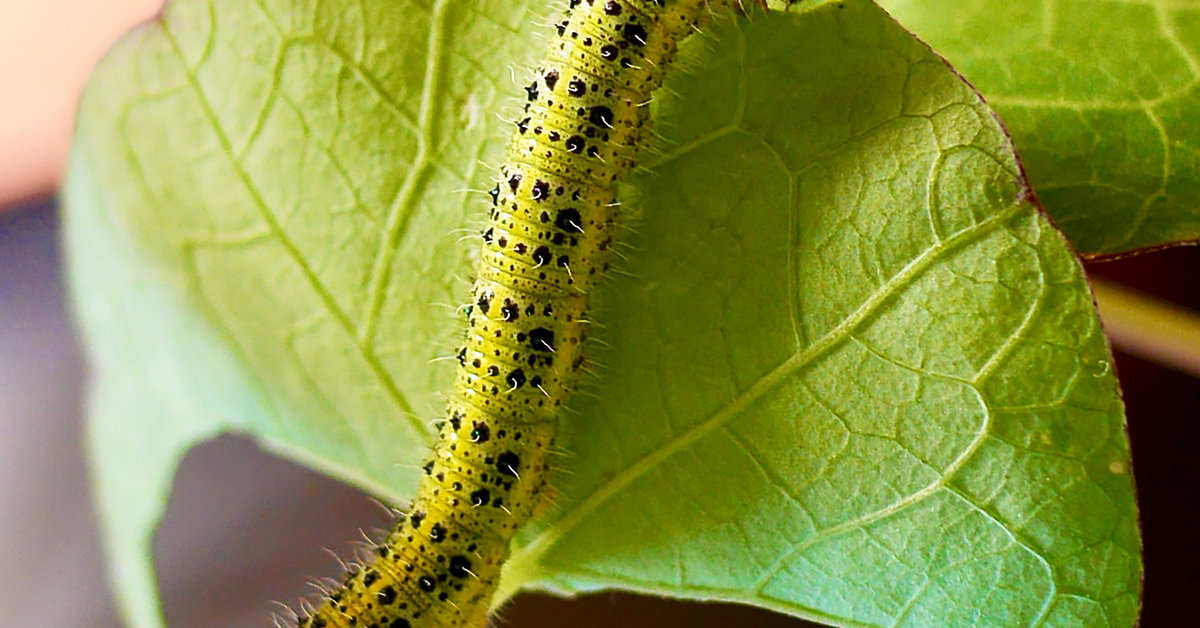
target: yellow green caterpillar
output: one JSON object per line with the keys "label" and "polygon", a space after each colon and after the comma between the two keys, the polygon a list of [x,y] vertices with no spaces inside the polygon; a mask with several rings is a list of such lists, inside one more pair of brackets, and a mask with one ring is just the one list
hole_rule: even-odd
{"label": "yellow green caterpillar", "polygon": [[588,294],[608,269],[619,181],[635,164],[649,117],[648,103],[682,40],[695,31],[717,4],[734,5],[731,0],[571,0],[565,16],[556,25],[547,55],[523,93],[524,108],[495,186],[467,318],[467,333],[445,419],[410,510],[362,566],[355,569],[311,611],[296,619],[303,628],[447,628],[484,625],[513,533],[543,505],[551,448],[555,441],[561,409],[578,383],[587,331]]}

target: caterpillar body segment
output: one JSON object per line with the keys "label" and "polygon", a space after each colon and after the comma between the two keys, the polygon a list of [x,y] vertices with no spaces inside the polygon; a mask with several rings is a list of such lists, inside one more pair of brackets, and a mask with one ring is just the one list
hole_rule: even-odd
{"label": "caterpillar body segment", "polygon": [[555,24],[548,54],[523,92],[524,107],[492,196],[477,274],[467,312],[467,331],[446,416],[409,513],[316,609],[296,619],[300,628],[453,628],[484,625],[513,533],[541,509],[560,413],[583,371],[588,294],[608,269],[615,226],[618,182],[633,167],[649,121],[648,102],[681,42],[707,18],[713,5],[734,6],[734,2],[701,0],[572,0],[564,18]]}

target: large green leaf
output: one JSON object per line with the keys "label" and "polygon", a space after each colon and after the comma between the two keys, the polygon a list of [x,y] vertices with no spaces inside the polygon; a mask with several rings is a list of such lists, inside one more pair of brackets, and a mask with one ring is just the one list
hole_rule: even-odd
{"label": "large green leaf", "polygon": [[523,64],[537,46],[524,40],[531,15],[516,2],[499,3],[488,13],[452,8],[449,3],[339,2],[222,4],[185,0],[171,2],[163,18],[126,37],[98,68],[81,108],[66,192],[68,245],[75,296],[93,365],[90,435],[101,517],[123,611],[135,626],[159,624],[148,546],[177,460],[194,442],[224,428],[245,429],[286,452],[397,501],[412,491],[415,463],[427,452],[428,420],[437,415],[451,370],[430,360],[451,350],[458,334],[452,307],[467,291],[468,249],[455,232],[479,206],[460,191],[489,177],[479,159],[496,159],[501,132],[491,114],[512,90],[503,58]]}
{"label": "large green leaf", "polygon": [[1184,0],[880,0],[900,20],[951,60],[1000,113],[1011,131],[1038,195],[1074,244],[1084,253],[1113,253],[1200,238],[1200,1]]}
{"label": "large green leaf", "polygon": [[[808,12],[722,20],[686,46],[682,67],[654,107],[660,134],[646,171],[624,191],[626,207],[641,209],[623,273],[598,294],[604,365],[570,418],[556,508],[522,536],[503,585],[573,591],[615,586],[681,597],[736,600],[841,624],[1133,625],[1140,582],[1139,542],[1121,405],[1108,353],[1078,261],[1030,199],[1009,141],[990,112],[947,66],[867,0],[814,5]],[[435,356],[451,353],[457,331],[452,307],[466,292],[470,245],[455,230],[477,224],[485,203],[459,190],[484,187],[509,131],[492,122],[516,91],[508,72],[536,56],[541,7],[369,1],[237,4],[176,0],[161,21],[125,40],[99,70],[85,97],[67,192],[72,277],[95,370],[91,430],[102,516],[126,614],[137,627],[158,625],[147,546],[175,461],[192,442],[221,429],[247,429],[269,444],[392,498],[404,498],[451,373]]]}

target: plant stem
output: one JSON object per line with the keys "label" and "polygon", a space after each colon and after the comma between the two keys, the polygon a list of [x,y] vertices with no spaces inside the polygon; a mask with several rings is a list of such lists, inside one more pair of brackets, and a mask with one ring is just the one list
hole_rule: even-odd
{"label": "plant stem", "polygon": [[1146,359],[1151,360],[1200,377],[1200,314],[1116,284],[1092,277],[1091,282],[1105,330],[1114,347]]}

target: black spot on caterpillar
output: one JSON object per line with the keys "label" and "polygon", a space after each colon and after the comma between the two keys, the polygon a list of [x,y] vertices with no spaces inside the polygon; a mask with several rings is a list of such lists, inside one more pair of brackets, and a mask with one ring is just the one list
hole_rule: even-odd
{"label": "black spot on caterpillar", "polygon": [[658,87],[678,45],[708,16],[710,5],[735,5],[734,0],[572,0],[533,82],[524,87],[524,108],[494,189],[469,309],[465,345],[458,351],[456,381],[437,440],[410,510],[361,566],[349,572],[317,608],[295,620],[301,628],[452,628],[484,625],[513,533],[543,505],[551,448],[557,436],[560,411],[577,384],[586,335],[585,312],[589,293],[608,269],[618,182],[635,164],[649,115],[644,104]]}

